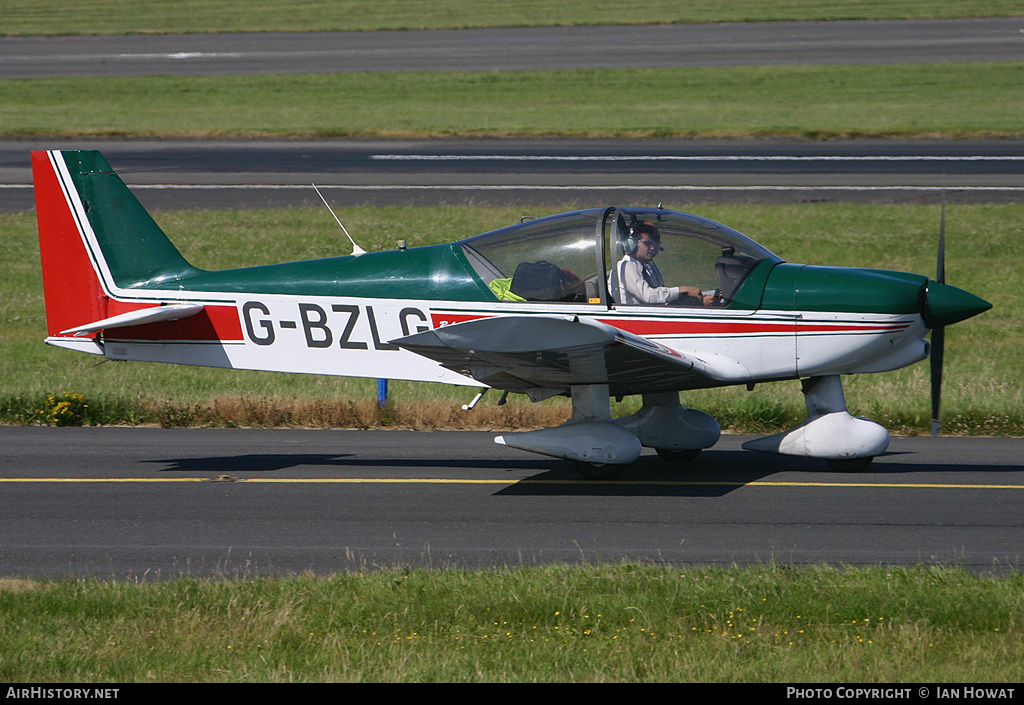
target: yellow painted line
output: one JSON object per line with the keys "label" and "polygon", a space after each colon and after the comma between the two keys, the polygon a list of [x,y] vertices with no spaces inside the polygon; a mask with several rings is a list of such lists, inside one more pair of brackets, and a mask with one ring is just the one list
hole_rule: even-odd
{"label": "yellow painted line", "polygon": [[797,486],[820,487],[856,487],[879,488],[922,488],[945,489],[1024,489],[1024,485],[995,485],[973,484],[943,483],[874,483],[852,482],[847,483],[839,482],[786,482],[754,481],[749,483],[736,483],[758,486]]}
{"label": "yellow painted line", "polygon": [[710,487],[719,486],[742,487],[810,487],[946,489],[1024,489],[1024,485],[934,483],[809,482],[787,481],[664,481],[624,480],[604,481],[578,480],[435,478],[242,478],[219,476],[213,477],[104,478],[0,478],[0,483],[203,483],[224,482],[286,484],[453,484],[508,485],[524,484],[553,485],[579,484],[593,487],[610,486],[693,486]]}

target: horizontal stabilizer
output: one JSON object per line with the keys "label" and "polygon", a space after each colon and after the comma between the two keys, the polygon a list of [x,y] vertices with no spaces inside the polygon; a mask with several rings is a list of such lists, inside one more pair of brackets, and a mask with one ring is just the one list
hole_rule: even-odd
{"label": "horizontal stabilizer", "polygon": [[76,336],[80,336],[101,330],[143,325],[153,323],[178,320],[198,314],[205,308],[202,304],[171,304],[147,308],[129,312],[66,330],[61,331],[61,335],[72,334]]}

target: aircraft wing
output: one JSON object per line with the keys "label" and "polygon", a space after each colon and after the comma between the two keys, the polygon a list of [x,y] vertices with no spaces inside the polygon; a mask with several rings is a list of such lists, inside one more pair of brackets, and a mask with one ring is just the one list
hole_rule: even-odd
{"label": "aircraft wing", "polygon": [[602,322],[579,317],[536,316],[493,317],[464,322],[400,338],[391,342],[440,363],[444,367],[496,388],[525,393],[536,399],[569,391],[573,385],[608,384],[611,396],[719,386],[745,381],[750,375],[741,363],[717,354],[677,350]]}

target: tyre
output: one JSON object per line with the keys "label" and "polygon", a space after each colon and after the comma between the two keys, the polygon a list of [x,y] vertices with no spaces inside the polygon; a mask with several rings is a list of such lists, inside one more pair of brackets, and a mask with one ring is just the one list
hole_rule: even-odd
{"label": "tyre", "polygon": [[573,461],[578,472],[587,480],[602,481],[613,480],[620,474],[625,466],[620,464],[607,464],[586,462],[577,460]]}
{"label": "tyre", "polygon": [[872,462],[874,457],[870,457],[839,459],[827,459],[826,462],[830,469],[835,472],[863,472]]}
{"label": "tyre", "polygon": [[655,450],[663,460],[674,463],[678,463],[689,462],[695,459],[701,453],[701,449],[687,449],[679,450],[659,448]]}

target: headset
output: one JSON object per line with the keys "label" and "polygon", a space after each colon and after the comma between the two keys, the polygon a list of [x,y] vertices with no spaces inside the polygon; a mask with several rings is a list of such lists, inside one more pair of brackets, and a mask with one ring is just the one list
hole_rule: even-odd
{"label": "headset", "polygon": [[[644,230],[656,230],[656,226],[652,223],[644,221],[637,221],[635,217],[631,215],[632,222],[629,224],[627,234],[620,242],[625,254],[634,255],[641,241]],[[664,247],[660,245],[660,236],[658,242],[658,252],[664,251]]]}

